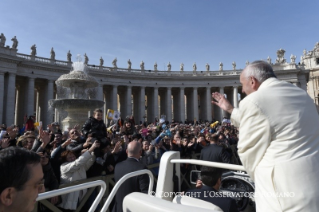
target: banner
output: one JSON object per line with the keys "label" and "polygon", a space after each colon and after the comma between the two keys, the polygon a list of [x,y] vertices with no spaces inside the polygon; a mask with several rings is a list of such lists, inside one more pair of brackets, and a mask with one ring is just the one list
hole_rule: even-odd
{"label": "banner", "polygon": [[119,111],[115,111],[111,109],[108,109],[107,112],[107,117],[105,118],[112,120],[118,120],[120,117],[120,112]]}

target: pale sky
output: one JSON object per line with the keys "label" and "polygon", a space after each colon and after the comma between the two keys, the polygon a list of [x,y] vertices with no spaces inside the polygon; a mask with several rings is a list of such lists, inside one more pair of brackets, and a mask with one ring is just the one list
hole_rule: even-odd
{"label": "pale sky", "polygon": [[51,46],[55,49],[56,59],[66,60],[66,55],[69,49],[73,56],[72,60],[75,61],[76,55],[86,53],[89,58],[89,64],[99,65],[99,58],[103,57],[105,66],[112,66],[112,60],[117,57],[119,67],[127,68],[127,59],[132,60],[132,68],[139,69],[139,64],[143,60],[145,64],[145,69],[153,69],[153,64],[157,62],[159,70],[166,70],[169,61],[172,66],[172,71],[178,71],[181,63],[184,63],[184,70],[192,71],[192,65],[196,61],[198,71],[205,70],[205,64],[209,63],[212,70],[218,70],[220,61],[224,63],[224,69],[231,69],[233,60],[237,63],[237,68],[244,68],[246,60],[251,61],[265,59],[270,56],[274,62],[276,58],[276,51],[281,48],[286,50],[285,58],[290,61],[290,54],[296,55],[298,63],[304,49],[311,50],[319,39],[319,0],[292,1],[288,0],[270,0],[266,1],[258,0],[167,0],[53,0],[0,0],[0,33],[4,33],[7,39],[6,45],[12,45],[11,37],[17,36],[19,53],[30,54],[30,47],[35,43],[37,47],[37,56],[50,57]]}

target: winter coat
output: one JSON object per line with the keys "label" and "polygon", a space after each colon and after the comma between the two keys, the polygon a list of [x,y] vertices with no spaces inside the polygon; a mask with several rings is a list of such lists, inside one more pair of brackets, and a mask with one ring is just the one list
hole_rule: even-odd
{"label": "winter coat", "polygon": [[88,135],[88,134],[92,134],[92,137],[99,139],[107,137],[106,125],[104,124],[103,120],[99,121],[96,119],[92,117],[90,117],[85,123],[82,128],[82,132],[83,134],[87,139]]}

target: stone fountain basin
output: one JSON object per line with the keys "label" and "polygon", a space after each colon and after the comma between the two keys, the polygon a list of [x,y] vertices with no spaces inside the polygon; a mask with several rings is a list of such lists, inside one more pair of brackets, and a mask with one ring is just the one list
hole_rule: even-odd
{"label": "stone fountain basin", "polygon": [[65,110],[67,111],[69,109],[73,110],[77,109],[81,109],[94,110],[94,109],[103,107],[105,101],[86,99],[51,99],[50,101],[49,99],[49,104],[53,107],[59,109]]}

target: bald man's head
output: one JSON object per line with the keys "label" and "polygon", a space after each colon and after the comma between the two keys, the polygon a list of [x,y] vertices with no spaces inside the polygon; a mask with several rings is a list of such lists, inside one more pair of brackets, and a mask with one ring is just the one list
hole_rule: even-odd
{"label": "bald man's head", "polygon": [[127,149],[127,153],[128,157],[134,157],[138,159],[140,158],[142,150],[141,152],[141,144],[138,142],[134,140],[133,141],[129,143]]}

